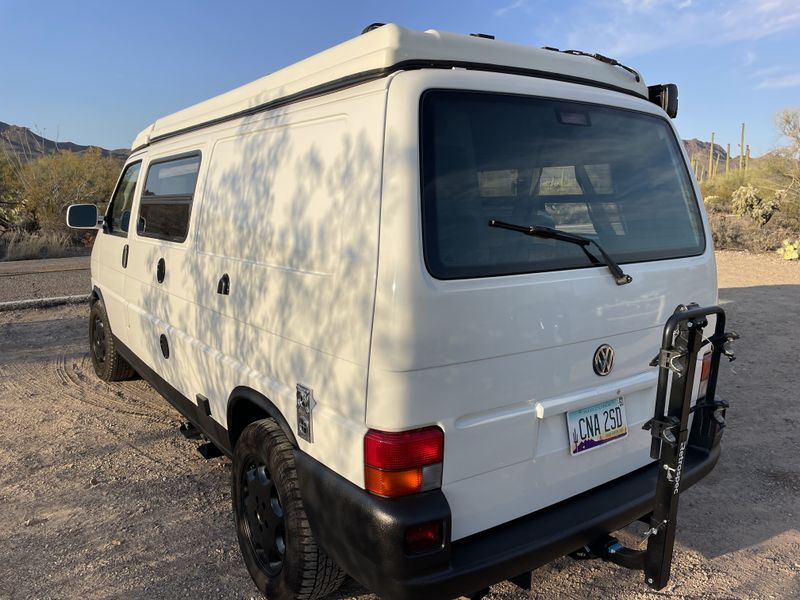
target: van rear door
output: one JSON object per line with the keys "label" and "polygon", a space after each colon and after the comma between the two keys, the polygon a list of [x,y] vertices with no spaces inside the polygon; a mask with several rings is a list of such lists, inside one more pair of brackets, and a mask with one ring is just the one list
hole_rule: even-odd
{"label": "van rear door", "polygon": [[[640,427],[653,413],[656,373],[648,364],[657,352],[662,325],[679,303],[716,301],[715,269],[696,192],[672,124],[646,101],[582,86],[500,75],[455,72],[437,77],[434,89],[418,90],[418,190],[404,189],[419,201],[400,205],[403,182],[386,166],[386,178],[381,235],[381,256],[366,425],[380,429],[402,429],[437,423],[446,431],[443,489],[453,511],[454,540],[558,502],[649,463],[649,435]],[[615,280],[598,248],[488,226],[491,220],[566,232],[595,240],[633,279],[625,285]],[[418,75],[416,83],[395,79],[396,95],[412,97],[427,76]],[[387,132],[387,157],[403,137],[398,128]],[[401,256],[398,230],[410,237],[412,250]]]}

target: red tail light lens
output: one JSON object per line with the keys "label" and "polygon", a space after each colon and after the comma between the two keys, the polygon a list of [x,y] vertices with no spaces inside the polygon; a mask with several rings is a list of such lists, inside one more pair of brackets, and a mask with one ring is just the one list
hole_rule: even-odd
{"label": "red tail light lens", "polygon": [[414,526],[408,528],[405,533],[405,548],[406,554],[413,555],[441,548],[443,541],[443,525],[441,521],[436,521]]}
{"label": "red tail light lens", "polygon": [[411,431],[394,433],[371,430],[365,435],[365,464],[378,468],[388,470],[406,469],[441,462],[443,458],[444,433],[439,427],[430,427]]}
{"label": "red tail light lens", "polygon": [[707,353],[703,356],[700,377],[700,382],[698,390],[698,399],[706,396],[707,392],[708,381],[710,374],[712,353]]}
{"label": "red tail light lens", "polygon": [[406,432],[385,432],[370,429],[364,438],[365,485],[368,491],[383,496],[402,496],[440,487],[443,457],[444,433],[439,427],[430,427]]}

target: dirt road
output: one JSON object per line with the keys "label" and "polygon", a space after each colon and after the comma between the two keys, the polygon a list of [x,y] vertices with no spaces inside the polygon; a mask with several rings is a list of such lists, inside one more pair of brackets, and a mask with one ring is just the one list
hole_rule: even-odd
{"label": "dirt road", "polygon": [[[0,313],[0,597],[4,599],[55,598],[111,599],[249,598],[257,595],[240,559],[230,516],[227,459],[203,460],[195,450],[197,444],[178,435],[179,416],[142,380],[107,386],[95,378],[87,356],[86,306],[72,306],[45,310]],[[722,366],[720,393],[732,403],[721,463],[708,478],[683,496],[672,584],[660,593],[647,592],[638,574],[608,564],[562,559],[534,573],[534,590],[527,594],[507,583],[492,587],[491,599],[533,598],[681,598],[800,598],[800,427],[798,351],[799,334],[800,266],[770,257],[720,253],[720,295],[733,326],[742,336],[736,362]],[[356,583],[349,583],[336,598],[370,598]]]}
{"label": "dirt road", "polygon": [[0,303],[17,300],[89,294],[91,287],[88,256],[67,258],[0,262]]}

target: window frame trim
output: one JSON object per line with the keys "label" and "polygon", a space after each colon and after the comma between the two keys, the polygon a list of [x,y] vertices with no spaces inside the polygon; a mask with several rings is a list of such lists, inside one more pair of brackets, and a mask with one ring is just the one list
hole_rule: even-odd
{"label": "window frame trim", "polygon": [[628,264],[639,264],[671,260],[681,260],[703,256],[709,249],[709,233],[695,182],[690,173],[681,139],[669,118],[652,112],[610,104],[543,95],[464,88],[433,87],[425,89],[421,92],[418,104],[418,131],[417,138],[419,150],[418,163],[419,178],[418,179],[420,220],[420,239],[422,257],[427,275],[438,281],[461,281],[569,271],[578,269],[605,268],[605,265],[596,265],[592,264],[573,266],[566,268],[532,269],[502,273],[478,275],[444,275],[435,273],[431,267],[426,239],[424,161],[424,137],[423,109],[426,98],[433,93],[447,92],[468,95],[497,96],[572,103],[592,107],[607,108],[647,116],[661,121],[665,123],[677,147],[683,172],[688,180],[691,193],[699,219],[701,238],[701,247],[699,252],[678,257],[656,258],[631,261],[618,261],[619,265]]}
{"label": "window frame trim", "polygon": [[139,157],[135,160],[124,164],[108,204],[103,221],[103,233],[126,239],[130,236],[130,220],[128,230],[124,232],[120,231],[115,231],[110,227],[110,223],[113,224],[113,208],[115,197],[122,183],[125,173],[132,167],[138,164],[140,168],[134,188],[134,191],[130,209],[132,218],[133,212],[136,201],[136,188],[141,177],[141,166],[143,163],[143,158]]}
{"label": "window frame trim", "polygon": [[[178,244],[184,244],[188,240],[193,218],[194,199],[197,191],[203,159],[203,152],[199,148],[196,150],[186,151],[177,154],[159,157],[148,162],[143,185],[138,198],[135,233],[137,238],[148,239]],[[186,229],[186,235],[181,239],[159,234],[148,234],[139,232],[138,227],[142,206],[148,204],[151,199],[188,199],[189,213]],[[153,166],[190,157],[198,157],[197,174],[191,194],[178,195],[177,194],[144,196],[148,177]]]}

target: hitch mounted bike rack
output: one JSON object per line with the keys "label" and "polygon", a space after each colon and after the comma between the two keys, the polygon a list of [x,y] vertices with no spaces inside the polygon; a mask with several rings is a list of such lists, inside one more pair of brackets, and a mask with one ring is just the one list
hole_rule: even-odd
{"label": "hitch mounted bike rack", "polygon": [[[641,519],[651,527],[643,534],[648,546],[643,550],[628,548],[609,535],[571,554],[572,558],[583,559],[599,558],[629,569],[643,570],[646,584],[656,590],[662,589],[669,581],[674,548],[681,477],[687,445],[709,449],[718,443],[725,421],[726,401],[714,399],[721,355],[732,361],[736,359],[729,345],[740,337],[734,332],[725,332],[725,311],[718,306],[700,307],[696,304],[678,306],[665,324],[660,352],[649,365],[659,368],[654,416],[642,426],[652,434],[650,456],[658,462],[655,504],[649,518]],[[711,364],[705,397],[691,407],[698,355],[707,345],[711,346]],[[702,335],[711,314],[716,316],[714,335],[706,338]],[[695,413],[691,431],[688,426],[690,413]]]}

